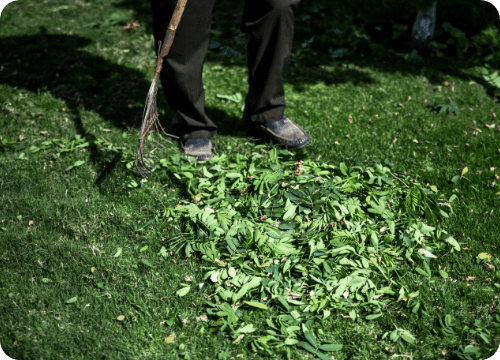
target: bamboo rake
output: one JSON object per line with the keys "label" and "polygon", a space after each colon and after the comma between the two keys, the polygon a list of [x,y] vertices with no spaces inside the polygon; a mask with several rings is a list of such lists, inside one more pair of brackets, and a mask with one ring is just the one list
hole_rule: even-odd
{"label": "bamboo rake", "polygon": [[[178,139],[179,137],[165,132],[158,119],[157,104],[158,81],[162,67],[164,57],[168,54],[174,39],[175,33],[185,8],[187,0],[178,0],[176,7],[173,14],[164,39],[163,44],[159,40],[160,50],[157,58],[157,62],[153,79],[146,100],[143,116],[141,130],[139,134],[139,144],[136,154],[135,167],[144,178],[148,178],[154,168],[153,163],[160,161],[152,154],[156,150],[161,151],[166,148],[161,144],[153,139],[154,132],[149,133],[149,129],[157,130],[159,138],[171,144],[172,142],[161,137],[158,127],[160,128],[163,134]],[[144,154],[145,146],[147,151],[148,140],[150,136],[153,143],[154,149],[149,153]]]}

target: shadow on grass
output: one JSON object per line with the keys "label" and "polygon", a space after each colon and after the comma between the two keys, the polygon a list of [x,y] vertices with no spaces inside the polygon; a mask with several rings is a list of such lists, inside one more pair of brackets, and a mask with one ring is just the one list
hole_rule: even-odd
{"label": "shadow on grass", "polygon": [[[49,35],[42,26],[38,35],[8,37],[0,39],[0,45],[3,50],[0,54],[0,60],[4,67],[1,83],[35,92],[39,90],[47,91],[67,104],[68,113],[72,115],[76,131],[92,143],[95,138],[82,124],[80,109],[93,110],[114,127],[124,129],[127,125],[140,128],[143,108],[129,108],[129,104],[143,103],[151,82],[144,79],[144,72],[115,64],[81,50],[92,41],[79,36]],[[333,40],[315,45],[298,66],[289,66],[285,81],[293,84],[297,92],[305,91],[307,85],[322,81],[327,85],[351,82],[356,85],[372,83],[373,79],[365,73],[350,69],[332,72],[320,69],[320,64],[325,66],[355,61],[357,65],[378,69],[385,72],[411,76],[420,75],[425,67],[425,75],[432,84],[441,84],[447,74],[468,80],[450,58],[428,58],[421,62],[406,62],[400,58],[373,59],[370,48],[361,47],[347,59],[331,59],[325,46],[337,47]],[[409,6],[406,12],[402,3],[385,15],[377,8],[365,19],[350,5],[335,0],[331,2],[323,2],[326,15],[337,13],[336,18],[343,17],[359,20],[362,26],[371,27],[378,16],[384,15],[380,20],[381,24],[393,24],[391,17],[397,9],[402,16],[397,20],[411,26],[414,16],[414,6]],[[323,20],[316,8],[316,2],[303,0],[298,9],[294,42],[294,53],[301,50],[301,42],[313,35],[320,36],[322,31],[335,25],[335,21]],[[226,0],[219,0],[214,9],[214,26],[219,29],[219,39],[233,41],[232,37],[241,35],[239,28],[244,2],[235,5]],[[207,107],[206,112],[218,125],[217,134],[237,137],[246,129],[233,127],[240,120],[215,107]],[[125,0],[115,6],[133,9],[137,18],[143,25],[148,33],[152,33],[152,23],[149,4]],[[223,57],[216,51],[209,51],[205,60],[225,66],[239,65],[246,68],[246,52],[245,45],[234,46],[244,55],[237,58]],[[172,115],[161,91],[158,96],[158,107],[167,111],[161,122],[166,131],[172,133],[172,127],[169,119]],[[101,183],[113,169],[120,156],[115,156],[98,176],[97,184]],[[105,155],[94,146],[89,149],[91,162],[99,164],[105,162]],[[438,22],[445,21],[448,14],[439,14]],[[484,81],[476,80],[491,92]],[[440,0],[440,4],[447,4],[446,0]],[[381,36],[374,33],[373,39]],[[390,1],[384,1],[385,8]]]}

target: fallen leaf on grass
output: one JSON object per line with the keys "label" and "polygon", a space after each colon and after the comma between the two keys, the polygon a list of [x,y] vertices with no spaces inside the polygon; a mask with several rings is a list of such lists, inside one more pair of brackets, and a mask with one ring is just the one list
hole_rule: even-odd
{"label": "fallen leaf on grass", "polygon": [[199,289],[201,289],[204,285],[204,283],[199,283]]}
{"label": "fallen leaf on grass", "polygon": [[122,27],[123,30],[126,30],[139,27],[140,26],[138,22],[131,22],[126,25],[127,26]]}
{"label": "fallen leaf on grass", "polygon": [[186,318],[181,321],[185,324],[189,324],[191,322]]}
{"label": "fallen leaf on grass", "polygon": [[353,116],[351,115],[349,115],[348,119],[349,123],[352,123],[353,121]]}
{"label": "fallen leaf on grass", "polygon": [[44,134],[44,135],[48,133],[47,131],[41,131],[38,133],[43,134]]}
{"label": "fallen leaf on grass", "polygon": [[193,280],[194,277],[192,276],[186,276],[185,279],[185,281],[189,281],[188,282]]}
{"label": "fallen leaf on grass", "polygon": [[167,343],[171,343],[175,340],[176,336],[174,333],[170,335],[166,338],[165,337],[165,342]]}
{"label": "fallen leaf on grass", "polygon": [[474,277],[468,276],[462,279],[464,281],[472,281],[477,279],[477,277]]}
{"label": "fallen leaf on grass", "polygon": [[338,141],[333,142],[336,144],[334,145],[340,145]]}
{"label": "fallen leaf on grass", "polygon": [[233,342],[233,344],[234,344],[240,341],[245,335],[246,334],[242,334],[238,336]]}
{"label": "fallen leaf on grass", "polygon": [[210,277],[212,282],[215,282],[213,283],[217,282],[219,274],[219,272],[215,272],[217,273],[213,273]]}
{"label": "fallen leaf on grass", "polygon": [[29,226],[31,226],[35,223],[34,222],[33,220],[29,220]]}
{"label": "fallen leaf on grass", "polygon": [[203,314],[198,317],[196,317],[196,321],[208,322],[208,318],[207,315]]}
{"label": "fallen leaf on grass", "polygon": [[487,264],[487,270],[491,270],[491,271],[495,270],[495,266],[491,264]]}
{"label": "fallen leaf on grass", "polygon": [[396,136],[393,140],[393,142],[394,144],[397,140]]}
{"label": "fallen leaf on grass", "polygon": [[118,322],[119,321],[123,321],[125,317],[124,315],[121,315],[117,317]]}
{"label": "fallen leaf on grass", "polygon": [[445,81],[442,83],[446,86],[451,86],[451,83],[449,81]]}
{"label": "fallen leaf on grass", "polygon": [[23,141],[24,137],[25,136],[20,135],[19,137],[19,141]]}

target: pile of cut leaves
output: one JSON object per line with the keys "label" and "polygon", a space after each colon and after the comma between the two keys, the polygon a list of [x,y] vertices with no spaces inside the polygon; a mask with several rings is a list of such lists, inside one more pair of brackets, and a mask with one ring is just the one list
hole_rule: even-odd
{"label": "pile of cut leaves", "polygon": [[[211,325],[226,331],[237,341],[257,330],[267,334],[251,342],[251,348],[272,354],[285,353],[290,356],[290,346],[299,346],[321,359],[329,359],[328,352],[342,350],[342,344],[318,343],[312,328],[313,323],[332,316],[332,310],[342,309],[355,321],[360,315],[369,320],[380,317],[385,305],[402,299],[413,312],[425,311],[418,299],[418,293],[412,293],[398,280],[408,271],[412,270],[425,277],[431,277],[429,261],[439,255],[460,250],[459,244],[441,225],[444,218],[448,218],[451,205],[439,199],[433,191],[424,188],[409,174],[393,171],[394,165],[388,162],[364,169],[358,166],[319,164],[312,161],[301,151],[294,153],[287,150],[264,150],[265,145],[249,145],[253,147],[251,160],[238,153],[233,163],[224,155],[212,157],[208,162],[198,163],[195,158],[178,155],[169,160],[161,158],[161,166],[178,179],[192,196],[192,203],[167,209],[163,215],[169,221],[178,220],[192,237],[179,236],[169,240],[170,250],[177,252],[183,249],[188,257],[198,253],[206,262],[205,280],[211,279],[215,286],[215,294],[206,297],[207,313],[212,319]],[[246,311],[271,308],[280,315],[267,320],[268,329],[256,329],[254,325],[240,320]],[[399,328],[393,335],[413,344],[416,338],[410,333]],[[187,283],[176,294],[184,297],[191,289]],[[448,276],[443,270],[441,276]]]}

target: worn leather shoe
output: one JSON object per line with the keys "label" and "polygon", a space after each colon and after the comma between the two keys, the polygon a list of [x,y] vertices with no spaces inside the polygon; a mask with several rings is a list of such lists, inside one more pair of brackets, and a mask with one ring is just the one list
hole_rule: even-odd
{"label": "worn leather shoe", "polygon": [[284,116],[282,119],[274,122],[263,124],[253,124],[255,123],[248,124],[250,128],[249,135],[253,136],[254,138],[260,134],[269,138],[274,142],[279,144],[291,150],[296,150],[301,149],[310,143],[310,139],[307,133],[299,126],[288,117]]}
{"label": "worn leather shoe", "polygon": [[213,150],[213,142],[209,139],[189,139],[185,141],[180,140],[180,144],[181,148],[186,155],[196,157],[198,161],[205,161],[209,160],[212,156],[216,156]]}

